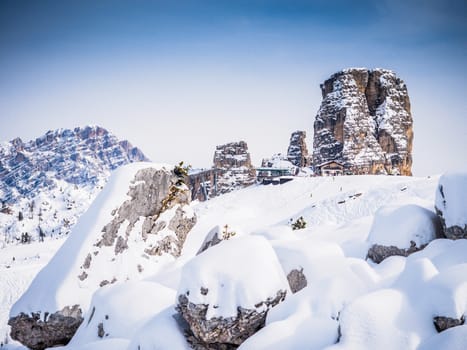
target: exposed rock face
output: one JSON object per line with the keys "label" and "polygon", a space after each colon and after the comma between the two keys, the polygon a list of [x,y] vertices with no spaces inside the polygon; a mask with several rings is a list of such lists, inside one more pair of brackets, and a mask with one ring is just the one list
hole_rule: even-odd
{"label": "exposed rock face", "polygon": [[[52,260],[34,280],[29,288],[11,309],[10,320],[13,334],[21,334],[23,320],[27,320],[34,331],[37,339],[48,339],[47,347],[62,344],[61,338],[55,336],[50,338],[50,328],[42,325],[43,321],[34,316],[25,319],[23,315],[28,310],[40,310],[39,314],[53,313],[67,305],[79,304],[74,307],[87,311],[92,294],[101,287],[120,281],[138,280],[158,270],[160,257],[164,255],[164,261],[171,261],[180,255],[186,236],[196,222],[196,216],[189,206],[191,195],[185,183],[186,179],[183,174],[169,166],[142,163],[128,166],[117,171],[112,178],[108,187],[81,218],[77,226],[78,232],[73,232]],[[74,323],[67,322],[60,326],[72,336],[77,327]]]}
{"label": "exposed rock face", "polygon": [[406,257],[413,253],[423,249],[426,245],[426,244],[419,247],[416,246],[415,242],[411,242],[411,246],[408,248],[399,248],[395,246],[387,246],[375,244],[368,250],[367,258],[369,258],[373,261],[378,264],[388,257],[393,256],[401,256]]}
{"label": "exposed rock face", "polygon": [[[188,215],[184,206],[190,203],[191,195],[188,188],[174,172],[167,170],[159,170],[151,167],[137,171],[128,194],[129,198],[115,212],[111,221],[103,227],[101,237],[95,245],[99,247],[113,247],[116,255],[128,249],[128,242],[131,233],[137,223],[142,221],[141,231],[137,234],[149,245],[144,250],[146,254],[158,256],[165,254],[170,254],[176,257],[180,255],[182,247],[188,233],[196,222],[196,215]],[[161,214],[170,210],[174,211],[172,215],[167,218],[161,218]],[[86,270],[86,259],[82,268]]]}
{"label": "exposed rock face", "polygon": [[[121,141],[105,129],[97,126],[88,126],[71,130],[65,129],[50,131],[33,141],[25,142],[18,138],[0,145],[0,198],[8,207],[12,215],[0,215],[0,231],[6,232],[5,239],[7,243],[17,241],[26,227],[42,227],[26,233],[34,240],[44,236],[67,235],[77,219],[88,207],[97,194],[107,181],[112,170],[129,163],[148,160],[142,152],[125,140]],[[25,220],[19,224],[18,216]]]}
{"label": "exposed rock face", "polygon": [[292,293],[295,293],[301,290],[307,286],[307,280],[305,275],[303,272],[303,268],[299,270],[298,269],[294,269],[287,274],[287,279],[289,283]]}
{"label": "exposed rock face", "polygon": [[234,142],[219,146],[217,146],[214,156],[214,163],[213,167],[214,173],[212,186],[214,195],[218,195],[227,193],[233,190],[249,186],[255,183],[256,179],[256,173],[254,168],[251,163],[251,159],[246,142],[241,141],[239,142]]}
{"label": "exposed rock face", "polygon": [[296,131],[292,133],[287,153],[287,159],[294,165],[298,167],[306,167],[311,165],[311,157],[309,156],[307,147],[305,139],[306,139],[306,131]]}
{"label": "exposed rock face", "polygon": [[463,316],[459,319],[441,316],[437,316],[433,318],[433,322],[438,333],[450,328],[462,325],[465,323],[465,316]]}
{"label": "exposed rock face", "polygon": [[252,185],[256,182],[256,171],[252,164],[247,144],[243,141],[239,141],[217,146],[214,156],[212,169],[198,171],[190,173],[189,178],[190,189],[192,194],[192,199],[204,201],[210,198]]}
{"label": "exposed rock face", "polygon": [[315,167],[327,161],[334,160],[344,164],[346,173],[361,174],[392,174],[411,175],[413,130],[409,99],[405,83],[395,75],[392,71],[381,69],[370,70],[362,68],[353,68],[341,71],[333,75],[321,85],[323,100],[314,123],[314,140],[313,163]]}
{"label": "exposed rock face", "polygon": [[234,349],[264,326],[267,313],[269,309],[285,299],[286,291],[278,291],[277,295],[258,304],[258,307],[265,306],[266,310],[259,312],[253,309],[238,308],[236,317],[225,318],[221,317],[206,319],[206,316],[209,305],[203,304],[195,304],[190,302],[187,296],[180,294],[177,309],[189,326],[189,331],[187,339],[194,349]]}
{"label": "exposed rock face", "polygon": [[453,173],[451,174],[445,174],[440,178],[436,194],[436,198],[435,207],[436,213],[440,219],[443,229],[445,237],[451,239],[467,239],[467,207],[466,203],[467,193],[467,186],[464,185],[467,183],[467,173]]}
{"label": "exposed rock face", "polygon": [[189,176],[190,189],[192,194],[192,200],[205,201],[209,199],[209,195],[211,191],[213,180],[214,172],[211,168],[207,170],[202,170],[191,173]]}
{"label": "exposed rock face", "polygon": [[42,320],[41,313],[33,313],[29,315],[22,313],[15,317],[11,317],[8,323],[12,328],[11,335],[12,339],[16,340],[33,350],[42,350],[46,348],[61,345],[66,345],[71,339],[83,320],[82,313],[78,305],[71,307],[67,307],[52,314],[44,313]]}
{"label": "exposed rock face", "polygon": [[206,237],[196,255],[200,254],[209,248],[214,246],[218,244],[222,241],[222,234],[219,226],[216,226],[210,231]]}

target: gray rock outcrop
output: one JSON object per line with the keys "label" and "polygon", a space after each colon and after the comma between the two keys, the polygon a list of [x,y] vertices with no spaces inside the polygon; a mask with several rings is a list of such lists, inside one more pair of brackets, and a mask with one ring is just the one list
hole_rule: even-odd
{"label": "gray rock outcrop", "polygon": [[411,175],[413,130],[409,99],[406,84],[391,71],[383,69],[370,70],[363,68],[351,68],[335,73],[321,85],[323,99],[314,123],[314,140],[313,163],[315,167],[329,161],[337,161],[343,164],[346,173],[361,174],[390,174]]}
{"label": "gray rock outcrop", "polygon": [[17,316],[10,318],[8,324],[12,327],[11,335],[12,339],[16,340],[33,350],[42,350],[49,347],[68,344],[83,320],[82,313],[78,305],[71,307],[67,307],[52,314],[44,313],[42,316],[40,312],[29,314],[21,313]]}
{"label": "gray rock outcrop", "polygon": [[401,248],[394,246],[387,246],[375,244],[370,247],[368,251],[367,257],[373,261],[378,264],[388,257],[393,256],[401,256],[406,257],[418,251],[423,249],[427,244],[417,247],[415,243],[412,240],[410,248]]}
{"label": "gray rock outcrop", "polygon": [[436,213],[440,219],[443,229],[445,237],[451,239],[467,239],[467,186],[464,185],[467,183],[467,173],[453,173],[451,174],[445,174],[440,178],[436,193],[435,207]]}
{"label": "gray rock outcrop", "polygon": [[215,226],[208,234],[206,237],[196,255],[200,254],[211,247],[212,247],[218,244],[222,241],[222,234],[219,226]]}
{"label": "gray rock outcrop", "polygon": [[296,131],[291,134],[290,141],[287,153],[287,159],[294,165],[298,167],[306,167],[311,165],[311,158],[308,151],[305,139],[306,139],[306,131]]}
{"label": "gray rock outcrop", "polygon": [[301,290],[307,286],[307,280],[305,275],[303,272],[303,268],[299,269],[294,269],[289,272],[287,276],[287,280],[288,280],[292,293],[295,293]]}
{"label": "gray rock outcrop", "polygon": [[[195,304],[190,302],[188,296],[184,295],[179,295],[177,310],[189,326],[187,333],[187,339],[194,349],[204,350],[207,349],[219,350],[224,349],[235,349],[248,338],[264,326],[266,317],[268,310],[284,300],[286,295],[286,291],[278,291],[276,296],[263,301],[257,305],[258,308],[264,305],[266,309],[260,312],[254,309],[246,309],[239,306],[236,317],[225,318],[221,317],[206,319],[206,315],[209,305],[203,304]],[[206,289],[206,293],[210,292]]]}
{"label": "gray rock outcrop", "polygon": [[433,322],[436,329],[438,333],[450,328],[462,325],[465,323],[465,316],[463,316],[459,319],[441,316],[437,316],[433,318]]}

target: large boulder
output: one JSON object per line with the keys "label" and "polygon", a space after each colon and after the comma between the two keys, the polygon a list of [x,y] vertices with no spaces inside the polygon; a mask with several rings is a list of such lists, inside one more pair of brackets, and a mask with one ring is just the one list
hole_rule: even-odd
{"label": "large boulder", "polygon": [[467,238],[467,172],[462,173],[451,173],[441,176],[436,193],[436,198],[435,207],[442,224],[445,236],[451,239]]}
{"label": "large boulder", "polygon": [[270,308],[276,305],[285,299],[286,294],[289,290],[288,283],[274,250],[265,238],[257,236],[250,236],[221,242],[205,251],[186,264],[183,268],[181,282],[178,292],[178,301],[177,310],[188,325],[187,338],[195,349],[227,349],[236,347],[264,326],[266,316]]}
{"label": "large boulder", "polygon": [[22,313],[14,317],[10,318],[8,324],[12,327],[11,337],[25,345],[32,350],[41,350],[58,345],[67,345],[83,321],[82,312],[77,304],[72,307],[66,307],[59,311],[50,314],[46,313],[42,316],[40,312],[28,314]]}
{"label": "large boulder", "polygon": [[392,206],[386,206],[382,207],[377,211],[369,234],[368,241],[371,245],[368,253],[368,257],[375,262],[379,263],[390,256],[407,256],[421,249],[434,239],[441,237],[441,228],[439,220],[434,212],[419,206],[411,204],[412,205]]}
{"label": "large boulder", "polygon": [[[22,296],[13,306],[10,312],[11,337],[30,347],[36,346],[28,341],[32,328],[36,338],[48,346],[63,344],[70,340],[82,320],[81,315],[89,311],[92,294],[100,288],[112,283],[139,280],[159,271],[164,264],[172,262],[179,256],[186,236],[196,222],[196,217],[189,205],[191,195],[184,182],[185,178],[176,166],[145,163],[136,163],[118,169],[111,178],[108,184],[79,221],[66,241],[47,266],[42,269]],[[63,322],[58,334],[51,333],[50,318],[46,324],[47,315],[54,315],[73,306],[76,322]],[[30,328],[24,327],[25,320],[30,323]]]}

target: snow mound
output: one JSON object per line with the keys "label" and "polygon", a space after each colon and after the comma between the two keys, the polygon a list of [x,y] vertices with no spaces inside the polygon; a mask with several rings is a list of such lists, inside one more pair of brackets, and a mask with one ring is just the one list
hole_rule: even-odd
{"label": "snow mound", "polygon": [[365,295],[356,299],[341,312],[340,319],[340,325],[342,334],[339,343],[326,349],[330,350],[347,349],[416,349],[422,338],[434,334],[434,329],[431,319],[424,319],[412,306],[410,302],[403,292],[393,289],[383,289]]}
{"label": "snow mound", "polygon": [[90,309],[84,317],[83,322],[70,343],[70,345],[91,343],[114,338],[131,338],[135,331],[156,314],[174,303],[175,297],[175,290],[163,286],[159,284],[145,281],[138,282],[128,282],[110,286],[106,286],[97,291],[93,296]]}
{"label": "snow mound", "polygon": [[168,307],[168,308],[160,312],[137,331],[126,350],[148,350],[152,349],[163,350],[187,350],[191,349],[180,330],[176,320],[174,317],[176,313],[173,307]]}
{"label": "snow mound", "polygon": [[289,291],[288,283],[277,257],[270,243],[264,238],[260,236],[248,236],[222,242],[199,255],[194,258],[183,267],[181,281],[178,291],[178,295],[187,295],[191,303],[209,305],[206,314],[206,319],[217,317],[227,318],[236,316],[238,307],[260,311],[266,306],[262,304],[259,308],[255,305],[275,296],[279,290]]}
{"label": "snow mound", "polygon": [[401,248],[409,248],[413,242],[419,247],[428,243],[437,237],[440,229],[438,219],[435,213],[420,206],[412,204],[400,206],[385,206],[380,208],[375,215],[368,239],[369,243],[387,246],[395,246]]}
{"label": "snow mound", "polygon": [[421,343],[417,350],[449,349],[450,350],[465,350],[467,342],[467,325],[451,328],[441,333],[432,336]]}

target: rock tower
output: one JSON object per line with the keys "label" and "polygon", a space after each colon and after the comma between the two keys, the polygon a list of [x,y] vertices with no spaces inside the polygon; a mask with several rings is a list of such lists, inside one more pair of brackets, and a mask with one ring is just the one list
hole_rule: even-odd
{"label": "rock tower", "polygon": [[316,116],[314,124],[314,140],[313,165],[318,168],[320,164],[333,160],[343,164],[345,172],[351,174],[390,174],[411,175],[413,130],[409,99],[406,84],[390,70],[380,69],[369,70],[365,68],[351,68],[335,73],[321,85],[323,100]]}

